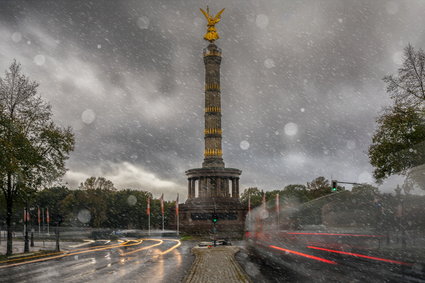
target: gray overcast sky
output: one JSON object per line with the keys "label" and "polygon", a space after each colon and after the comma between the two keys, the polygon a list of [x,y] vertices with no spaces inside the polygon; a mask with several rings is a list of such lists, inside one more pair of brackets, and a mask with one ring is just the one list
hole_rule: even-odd
{"label": "gray overcast sky", "polygon": [[185,170],[201,166],[203,155],[203,72],[202,49],[208,45],[202,38],[206,30],[205,20],[199,10],[209,4],[213,13],[225,7],[221,22],[217,26],[221,39],[216,43],[223,51],[222,72],[223,148],[226,166],[242,169],[241,188],[255,186],[267,190],[279,188],[291,183],[305,183],[318,176],[358,182],[370,182],[372,170],[366,153],[375,127],[375,119],[383,107],[390,103],[381,77],[395,72],[400,65],[403,48],[410,42],[417,48],[425,46],[425,0],[388,1],[380,0],[358,1],[325,0],[213,1],[57,1],[1,1],[0,5],[0,69],[5,70],[14,58],[21,62],[25,73],[40,84],[39,92],[52,104],[56,121],[62,125],[72,125],[76,135],[76,148],[67,164],[69,171],[63,180],[75,187],[88,176],[104,176],[114,182],[118,188],[132,187],[154,191],[155,197],[164,191],[168,199],[174,198],[176,192],[186,195]]}

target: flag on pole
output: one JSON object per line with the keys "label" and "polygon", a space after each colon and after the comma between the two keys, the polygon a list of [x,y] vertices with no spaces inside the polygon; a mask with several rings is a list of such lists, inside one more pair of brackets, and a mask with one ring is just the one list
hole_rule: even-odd
{"label": "flag on pole", "polygon": [[161,205],[162,221],[162,229],[164,232],[164,204],[163,195],[162,193],[160,200]]}
{"label": "flag on pole", "polygon": [[250,193],[248,196],[248,212],[252,211],[251,210],[251,202]]}
{"label": "flag on pole", "polygon": [[279,191],[276,195],[276,212],[277,230],[279,230],[279,226],[280,222],[279,224],[280,208],[280,202]]}
{"label": "flag on pole", "polygon": [[49,223],[50,223],[50,219],[49,210],[47,207],[46,214],[46,222]]}
{"label": "flag on pole", "polygon": [[164,206],[163,193],[160,198],[161,212],[163,216],[164,213]]}
{"label": "flag on pole", "polygon": [[279,191],[276,195],[276,213],[279,214],[280,210],[280,206]]}
{"label": "flag on pole", "polygon": [[150,208],[150,197],[148,197],[147,202],[147,207],[146,212],[148,216],[148,233],[150,236],[150,211],[151,213]]}
{"label": "flag on pole", "polygon": [[38,214],[37,212],[38,220],[38,221],[39,226],[41,222],[41,218],[40,209],[38,206]]}
{"label": "flag on pole", "polygon": [[27,215],[26,210],[24,207],[23,214],[23,220],[24,224],[26,221],[26,217]]}
{"label": "flag on pole", "polygon": [[27,215],[26,219],[29,223],[30,219],[30,214],[28,210],[26,213]]}

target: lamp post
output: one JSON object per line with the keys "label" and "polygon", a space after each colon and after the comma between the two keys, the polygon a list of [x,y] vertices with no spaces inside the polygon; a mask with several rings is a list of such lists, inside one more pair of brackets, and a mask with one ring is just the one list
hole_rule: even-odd
{"label": "lamp post", "polygon": [[28,202],[26,202],[26,207],[24,213],[25,218],[24,219],[24,228],[25,232],[24,239],[24,253],[29,253],[29,245],[28,228],[28,217],[29,215]]}

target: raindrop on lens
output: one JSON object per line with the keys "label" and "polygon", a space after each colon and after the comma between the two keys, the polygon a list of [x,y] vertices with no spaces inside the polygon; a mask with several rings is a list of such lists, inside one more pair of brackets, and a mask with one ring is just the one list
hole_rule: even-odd
{"label": "raindrop on lens", "polygon": [[242,150],[246,150],[248,149],[250,145],[248,141],[244,140],[242,142],[241,140],[240,147]]}
{"label": "raindrop on lens", "polygon": [[141,16],[143,17],[139,17],[137,21],[137,24],[140,29],[148,29],[150,22],[149,18],[145,16]]}
{"label": "raindrop on lens", "polygon": [[21,41],[22,37],[21,33],[17,32],[14,32],[11,37],[14,42],[17,43]]}
{"label": "raindrop on lens", "polygon": [[78,220],[82,223],[86,223],[85,224],[89,222],[91,218],[91,214],[89,210],[85,209],[83,209],[79,211],[77,216]]}
{"label": "raindrop on lens", "polygon": [[137,203],[137,199],[134,195],[130,195],[127,199],[127,201],[128,205],[133,206]]}
{"label": "raindrop on lens", "polygon": [[256,24],[259,28],[263,29],[267,27],[269,22],[269,20],[267,16],[263,14],[259,14],[258,16],[257,14],[256,20]]}
{"label": "raindrop on lens", "polygon": [[273,59],[268,58],[268,60],[267,58],[264,62],[264,66],[269,69],[275,67],[275,63]]}
{"label": "raindrop on lens", "polygon": [[284,130],[285,134],[289,136],[293,136],[297,134],[298,130],[298,128],[297,124],[293,123],[294,122],[290,122],[288,123],[284,126]]}
{"label": "raindrop on lens", "polygon": [[94,111],[91,109],[87,109],[82,113],[81,117],[82,121],[86,124],[90,124],[96,119],[96,115]]}
{"label": "raindrop on lens", "polygon": [[34,58],[35,65],[36,64],[40,66],[44,64],[45,62],[45,56],[38,54],[40,55],[36,55]]}

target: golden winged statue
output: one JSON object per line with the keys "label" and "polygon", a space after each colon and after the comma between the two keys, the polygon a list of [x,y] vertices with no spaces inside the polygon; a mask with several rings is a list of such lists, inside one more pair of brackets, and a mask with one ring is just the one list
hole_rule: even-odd
{"label": "golden winged statue", "polygon": [[204,36],[204,39],[208,41],[213,42],[218,39],[219,39],[219,36],[217,31],[215,27],[215,23],[216,25],[220,20],[220,16],[223,12],[225,9],[223,8],[220,12],[219,11],[215,17],[211,17],[209,14],[209,8],[208,5],[206,11],[202,10],[204,9],[200,9],[202,13],[203,13],[207,20],[207,28],[208,26],[207,32]]}

